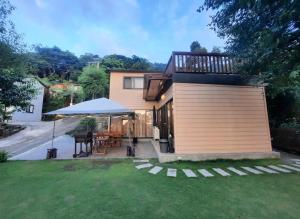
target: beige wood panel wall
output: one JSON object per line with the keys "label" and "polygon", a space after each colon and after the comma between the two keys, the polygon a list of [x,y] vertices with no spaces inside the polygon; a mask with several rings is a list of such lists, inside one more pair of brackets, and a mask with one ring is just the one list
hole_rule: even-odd
{"label": "beige wood panel wall", "polygon": [[180,154],[209,153],[234,153],[257,152],[271,152],[271,145],[268,120],[267,111],[263,87],[217,85],[195,84],[173,83],[174,124],[175,140],[175,153]]}
{"label": "beige wood panel wall", "polygon": [[120,103],[121,104],[129,108],[134,110],[139,109],[153,109],[153,105],[157,105],[157,102],[153,101],[145,101],[143,98],[143,89],[124,89],[123,86],[123,78],[126,77],[144,77],[144,73],[137,72],[111,72],[110,77],[110,91],[109,98]]}

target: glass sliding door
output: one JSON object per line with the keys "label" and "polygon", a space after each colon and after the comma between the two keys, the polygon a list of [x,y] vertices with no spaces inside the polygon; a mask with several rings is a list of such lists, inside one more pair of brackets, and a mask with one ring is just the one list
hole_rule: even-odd
{"label": "glass sliding door", "polygon": [[[151,110],[136,110],[135,112],[134,127],[135,137],[144,138],[152,138],[153,136],[153,131],[152,127],[153,119],[153,111]],[[123,117],[122,124],[123,136],[128,137],[127,134],[127,129],[128,121],[127,117],[125,120]]]}
{"label": "glass sliding door", "polygon": [[174,132],[173,113],[173,100],[171,100],[168,102],[160,108],[157,112],[157,122],[160,132],[160,139],[167,139],[169,143],[170,149],[169,147],[169,152],[174,152],[173,148],[174,142]]}

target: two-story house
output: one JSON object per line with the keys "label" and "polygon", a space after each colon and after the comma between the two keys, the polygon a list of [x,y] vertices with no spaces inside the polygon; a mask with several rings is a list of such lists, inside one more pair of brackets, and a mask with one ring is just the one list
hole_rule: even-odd
{"label": "two-story house", "polygon": [[[244,81],[240,75],[235,71],[236,60],[224,54],[208,53],[173,52],[164,72],[126,71],[110,71],[110,99],[114,100],[135,111],[135,137],[152,137],[153,125],[159,128],[160,138],[169,142],[168,154],[163,161],[167,161],[183,159],[193,160],[223,158],[237,159],[246,158],[260,158],[277,156],[272,151],[264,86],[260,85],[251,85]],[[119,130],[125,129],[126,122],[121,118],[113,118],[112,127]]]}
{"label": "two-story house", "polygon": [[23,110],[17,110],[12,113],[12,122],[40,122],[42,118],[42,113],[44,98],[46,86],[39,80],[35,78],[31,78],[27,80],[32,80],[32,83],[36,92],[37,92],[35,97],[30,101],[30,105]]}

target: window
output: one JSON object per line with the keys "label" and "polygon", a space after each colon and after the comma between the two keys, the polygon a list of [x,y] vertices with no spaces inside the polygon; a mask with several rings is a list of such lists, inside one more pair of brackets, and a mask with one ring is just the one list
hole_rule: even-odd
{"label": "window", "polygon": [[142,77],[124,77],[124,89],[143,89],[144,78]]}
{"label": "window", "polygon": [[25,110],[26,113],[33,113],[34,111],[34,105],[30,105],[26,107]]}

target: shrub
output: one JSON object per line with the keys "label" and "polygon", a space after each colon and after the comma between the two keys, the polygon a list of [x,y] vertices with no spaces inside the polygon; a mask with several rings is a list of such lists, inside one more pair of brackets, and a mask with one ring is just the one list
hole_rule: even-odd
{"label": "shrub", "polygon": [[7,152],[3,151],[0,151],[0,164],[2,162],[6,162],[8,158],[8,156]]}
{"label": "shrub", "polygon": [[92,131],[92,132],[96,130],[97,124],[96,119],[92,117],[88,117],[81,119],[81,120],[79,124],[75,129],[68,132],[66,134],[73,136],[74,136],[74,134],[90,131]]}

